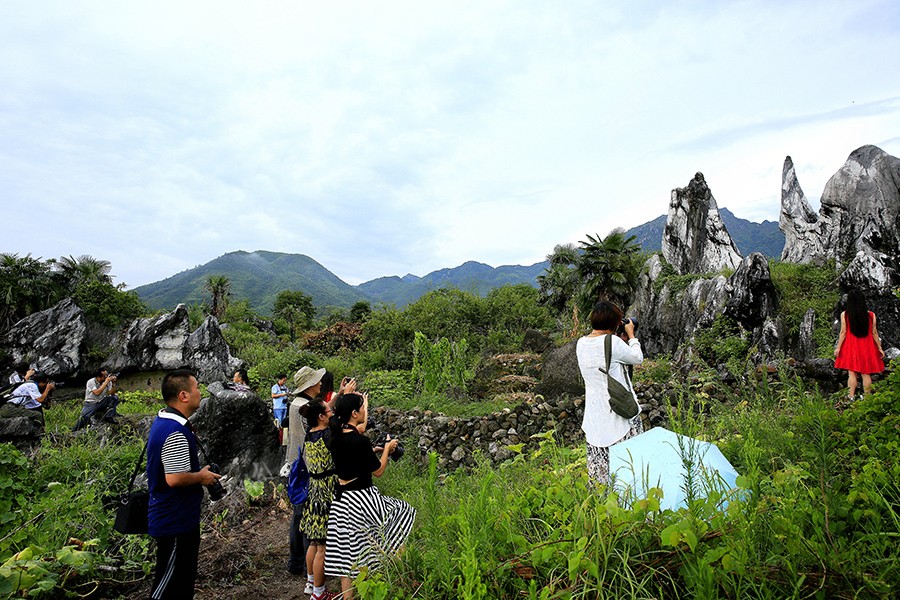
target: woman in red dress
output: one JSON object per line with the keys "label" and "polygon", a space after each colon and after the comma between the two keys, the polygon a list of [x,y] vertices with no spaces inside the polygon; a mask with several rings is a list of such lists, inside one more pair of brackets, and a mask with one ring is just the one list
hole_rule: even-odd
{"label": "woman in red dress", "polygon": [[851,290],[848,294],[845,311],[841,313],[841,328],[835,351],[835,368],[848,370],[848,392],[851,399],[855,396],[859,374],[861,373],[864,393],[871,393],[871,374],[883,372],[884,368],[884,353],[877,330],[875,313],[867,310],[864,296],[858,290]]}

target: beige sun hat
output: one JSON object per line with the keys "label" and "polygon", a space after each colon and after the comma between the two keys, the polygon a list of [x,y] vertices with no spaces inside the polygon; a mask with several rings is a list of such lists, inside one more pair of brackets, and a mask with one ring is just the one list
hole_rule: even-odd
{"label": "beige sun hat", "polygon": [[315,370],[308,366],[303,366],[293,375],[293,382],[296,388],[293,392],[294,395],[297,395],[320,382],[326,371],[326,368]]}

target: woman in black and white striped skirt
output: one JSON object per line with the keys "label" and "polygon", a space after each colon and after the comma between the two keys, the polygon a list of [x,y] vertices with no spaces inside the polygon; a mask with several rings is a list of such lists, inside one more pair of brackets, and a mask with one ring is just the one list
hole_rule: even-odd
{"label": "woman in black and white striped skirt", "polygon": [[368,395],[352,393],[339,396],[333,408],[331,449],[338,481],[328,520],[325,562],[325,574],[340,577],[344,600],[352,598],[352,580],[358,575],[360,567],[377,568],[383,556],[393,554],[401,549],[412,528],[416,512],[407,502],[382,495],[373,484],[372,476],[380,477],[386,469],[389,457],[398,444],[396,439],[387,442],[378,457],[369,439],[363,434],[367,421]]}

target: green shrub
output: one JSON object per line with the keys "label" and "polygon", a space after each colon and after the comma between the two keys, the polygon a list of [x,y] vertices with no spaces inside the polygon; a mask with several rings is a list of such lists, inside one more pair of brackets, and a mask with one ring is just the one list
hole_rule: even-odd
{"label": "green shrub", "polygon": [[776,261],[770,261],[769,265],[771,278],[779,297],[778,316],[783,324],[789,341],[795,343],[799,335],[800,326],[804,316],[809,309],[813,309],[816,317],[813,339],[816,346],[816,355],[825,358],[831,358],[835,340],[831,331],[833,312],[840,298],[834,261],[829,261],[824,267],[811,264],[798,264]]}
{"label": "green shrub", "polygon": [[700,357],[712,366],[727,364],[731,368],[740,367],[747,356],[750,346],[749,341],[745,338],[746,334],[735,321],[723,314],[718,316],[710,326],[696,331],[694,339],[694,347]]}
{"label": "green shrub", "polygon": [[434,344],[430,343],[422,333],[416,331],[414,346],[414,360],[412,375],[418,389],[422,394],[429,395],[451,391],[456,395],[464,395],[468,381],[474,376],[470,366],[471,359],[468,352],[468,346],[465,339],[451,342],[446,338],[442,338]]}

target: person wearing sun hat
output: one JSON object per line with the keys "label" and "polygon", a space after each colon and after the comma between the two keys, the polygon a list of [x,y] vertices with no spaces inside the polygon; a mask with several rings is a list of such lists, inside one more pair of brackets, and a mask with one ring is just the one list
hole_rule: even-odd
{"label": "person wearing sun hat", "polygon": [[[327,370],[323,368],[317,370],[307,366],[303,366],[293,375],[293,384],[295,388],[292,393],[295,397],[288,407],[288,440],[286,448],[286,469],[281,470],[283,474],[290,472],[290,466],[296,459],[300,448],[304,443],[306,435],[306,430],[304,426],[305,419],[300,415],[300,408],[308,403],[318,395],[321,385],[321,380]],[[302,505],[294,505],[289,537],[289,545],[290,551],[287,568],[292,574],[303,575],[306,570],[306,557],[308,544],[299,528],[300,520],[302,516]],[[311,582],[309,586],[311,593],[312,589]]]}

